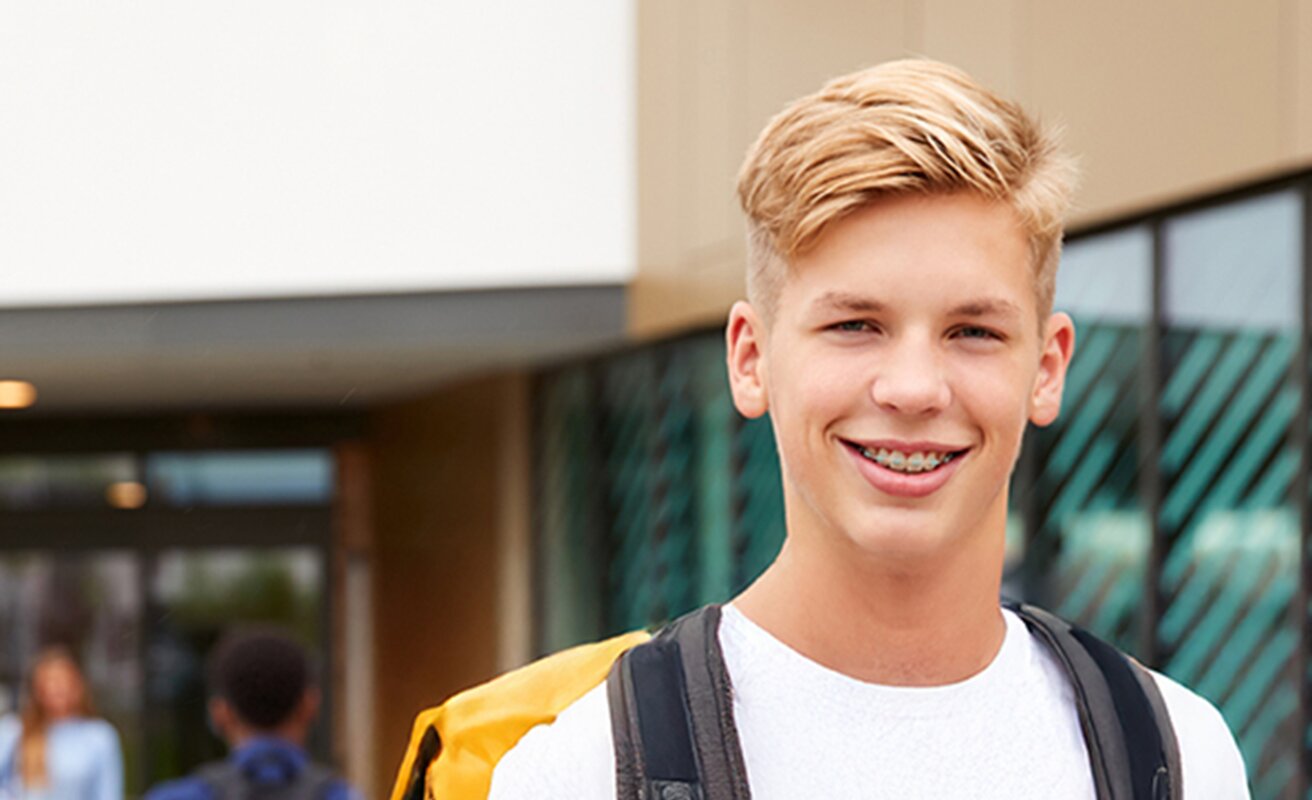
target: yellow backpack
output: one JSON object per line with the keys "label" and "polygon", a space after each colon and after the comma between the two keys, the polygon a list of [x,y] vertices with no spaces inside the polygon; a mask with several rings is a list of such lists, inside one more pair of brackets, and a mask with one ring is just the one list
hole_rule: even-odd
{"label": "yellow backpack", "polygon": [[534,726],[552,722],[560,712],[605,680],[615,660],[627,650],[650,639],[649,633],[638,631],[562,651],[453,696],[441,705],[420,713],[413,726],[411,739],[391,795],[391,800],[483,800],[489,793],[492,773],[498,761]]}

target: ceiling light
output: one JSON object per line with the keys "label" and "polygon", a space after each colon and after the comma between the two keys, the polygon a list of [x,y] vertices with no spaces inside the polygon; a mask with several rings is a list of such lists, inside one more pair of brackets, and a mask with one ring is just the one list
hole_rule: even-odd
{"label": "ceiling light", "polygon": [[35,386],[29,382],[18,380],[0,380],[0,409],[21,409],[29,407],[35,403],[37,398],[37,392]]}
{"label": "ceiling light", "polygon": [[147,497],[147,489],[143,484],[133,481],[124,481],[110,484],[105,491],[105,498],[111,506],[121,509],[139,509],[145,504]]}

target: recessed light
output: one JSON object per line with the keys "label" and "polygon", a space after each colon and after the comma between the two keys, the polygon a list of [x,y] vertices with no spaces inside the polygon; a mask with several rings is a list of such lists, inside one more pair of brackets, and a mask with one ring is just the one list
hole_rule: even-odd
{"label": "recessed light", "polygon": [[30,382],[19,380],[0,380],[0,409],[23,409],[31,406],[36,402],[37,394],[35,386]]}
{"label": "recessed light", "polygon": [[143,484],[133,481],[123,481],[110,484],[105,491],[105,498],[111,506],[121,509],[139,509],[145,504],[147,497],[147,489]]}

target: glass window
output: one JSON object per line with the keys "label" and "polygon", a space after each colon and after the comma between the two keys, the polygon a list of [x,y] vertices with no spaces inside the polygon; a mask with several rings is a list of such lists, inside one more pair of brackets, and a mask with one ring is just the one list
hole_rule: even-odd
{"label": "glass window", "polygon": [[1151,527],[1139,493],[1141,450],[1138,431],[1143,410],[1141,380],[1144,332],[1152,314],[1152,231],[1144,225],[1077,239],[1066,248],[1058,277],[1055,307],[1071,314],[1077,327],[1077,347],[1067,375],[1061,415],[1053,425],[1037,431],[1030,444],[1036,449],[1036,481],[1029,487],[1038,519],[1025,567],[1035,583],[1029,588],[1036,601],[1134,653],[1142,640],[1142,608]]}
{"label": "glass window", "polygon": [[131,455],[122,453],[60,456],[11,456],[0,458],[0,510],[22,510],[53,507],[102,507],[107,504],[106,491],[112,484],[136,480],[136,465]]}
{"label": "glass window", "polygon": [[1297,622],[1286,611],[1298,592],[1298,513],[1291,499],[1300,452],[1290,436],[1300,398],[1294,371],[1301,308],[1301,199],[1295,192],[1281,192],[1183,215],[1166,224],[1162,393],[1160,411],[1164,437],[1158,466],[1163,488],[1159,524],[1168,545],[1160,581],[1165,608],[1157,630],[1166,672],[1217,704],[1236,735],[1260,796],[1285,796],[1301,755],[1300,737],[1286,732],[1297,718]]}
{"label": "glass window", "polygon": [[1152,239],[1150,230],[1143,225],[1078,239],[1065,246],[1057,279],[1054,306],[1078,319],[1089,319],[1104,323],[1144,324],[1151,317],[1152,279]]}
{"label": "glass window", "polygon": [[1195,212],[1171,220],[1165,229],[1167,258],[1163,300],[1165,317],[1173,325],[1200,327],[1297,329],[1300,316],[1300,250],[1301,198],[1297,192],[1288,191]]}
{"label": "glass window", "polygon": [[192,452],[150,454],[146,460],[146,482],[152,501],[175,506],[209,505],[326,503],[331,499],[333,481],[331,456],[323,450],[289,450],[282,451]]}

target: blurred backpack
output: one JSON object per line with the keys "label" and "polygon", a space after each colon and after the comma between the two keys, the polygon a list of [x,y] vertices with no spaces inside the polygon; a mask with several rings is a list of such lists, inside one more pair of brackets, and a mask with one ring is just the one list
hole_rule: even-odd
{"label": "blurred backpack", "polygon": [[214,800],[324,800],[331,789],[340,784],[342,779],[331,769],[309,762],[290,782],[263,783],[255,781],[238,765],[229,760],[208,764],[199,768],[194,776],[211,790]]}
{"label": "blurred backpack", "polygon": [[[474,800],[487,797],[495,764],[534,726],[550,722],[570,704],[606,680],[616,758],[617,800],[751,800],[733,714],[732,689],[718,642],[720,608],[712,604],[667,625],[654,636],[636,632],[559,653],[460,694],[419,716],[390,800]],[[1098,800],[1181,800],[1179,748],[1165,705],[1152,676],[1141,665],[1092,635],[1034,606],[1008,603],[1035,636],[1051,649],[1072,683]]]}

